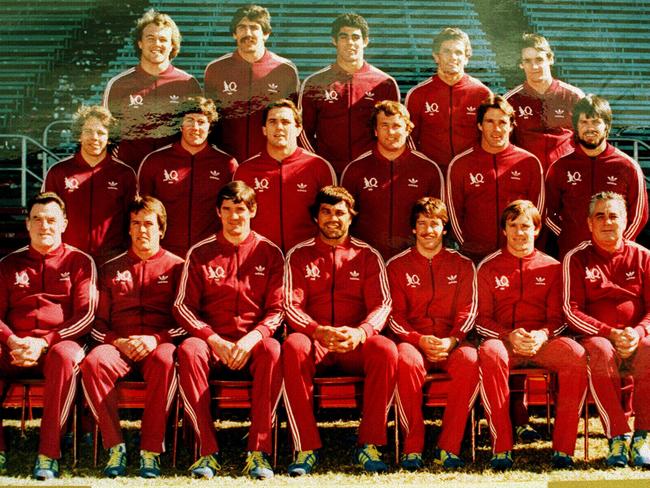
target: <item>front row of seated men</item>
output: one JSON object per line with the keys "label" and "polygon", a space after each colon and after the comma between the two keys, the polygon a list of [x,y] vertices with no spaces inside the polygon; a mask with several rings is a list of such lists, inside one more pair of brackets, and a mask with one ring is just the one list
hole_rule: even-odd
{"label": "front row of seated men", "polygon": [[[473,262],[442,244],[449,218],[443,201],[428,196],[415,202],[410,221],[417,244],[389,261],[386,269],[378,251],[348,234],[355,212],[353,197],[342,187],[330,186],[320,189],[311,210],[319,234],[293,248],[284,260],[278,247],[249,228],[258,208],[253,190],[238,179],[221,188],[216,205],[223,229],[191,248],[185,262],[159,246],[167,224],[164,206],[152,197],[137,198],[129,205],[131,248],[102,266],[98,279],[93,259],[60,240],[67,223],[64,203],[55,193],[40,193],[29,203],[27,221],[30,244],[0,260],[0,379],[39,373],[45,375],[45,404],[34,477],[45,480],[58,476],[61,433],[74,398],[77,375],[81,370],[84,392],[110,455],[104,473],[111,477],[125,475],[127,456],[117,417],[115,382],[136,368],[148,385],[142,424],[140,476],[159,477],[166,420],[178,383],[185,407],[200,443],[200,457],[189,469],[196,477],[211,478],[221,469],[210,407],[208,379],[214,370],[249,373],[253,380],[253,403],[245,472],[256,479],[270,478],[271,428],[281,393],[284,397],[295,456],[287,471],[294,477],[310,473],[316,464],[321,443],[313,413],[313,376],[333,371],[365,376],[364,402],[355,461],[369,473],[388,470],[376,446],[386,444],[387,411],[395,392],[405,439],[401,467],[411,470],[423,467],[424,427],[421,408],[422,386],[427,371],[446,370],[452,383],[433,461],[449,469],[461,467],[460,446],[468,414],[480,388],[493,442],[492,469],[507,469],[513,466],[508,377],[510,368],[535,364],[556,372],[559,384],[551,464],[558,468],[572,466],[579,414],[586,396],[588,379],[610,446],[607,465],[650,467],[648,392],[650,369],[650,251],[621,237],[626,225],[626,201],[614,192],[597,193],[592,199],[587,223],[593,237],[567,254],[563,265],[533,247],[541,226],[541,215],[531,202],[519,199],[507,206],[500,221],[507,245],[484,259],[475,273]],[[621,369],[630,371],[635,381],[633,437],[619,402]],[[84,360],[83,336],[89,331],[99,344]],[[282,345],[274,338],[284,319],[291,332]],[[474,325],[484,340],[478,349],[466,338]],[[578,339],[561,336],[565,318]],[[0,469],[6,471],[5,446],[0,443]],[[190,335],[175,351],[179,336]],[[380,334],[388,321],[390,337]]]}

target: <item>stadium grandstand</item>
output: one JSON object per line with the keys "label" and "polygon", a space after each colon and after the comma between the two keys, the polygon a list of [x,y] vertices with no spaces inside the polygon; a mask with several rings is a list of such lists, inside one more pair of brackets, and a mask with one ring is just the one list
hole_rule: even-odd
{"label": "stadium grandstand", "polygon": [[[646,175],[650,175],[650,36],[650,0],[610,0],[599,2],[587,0],[434,0],[353,0],[310,2],[302,0],[269,0],[261,2],[272,14],[273,34],[266,45],[273,51],[296,62],[301,79],[335,59],[329,31],[332,18],[346,10],[361,13],[370,23],[370,41],[366,60],[397,78],[403,97],[410,88],[434,73],[430,38],[443,27],[456,26],[469,33],[474,53],[466,70],[499,94],[522,82],[516,39],[524,32],[538,32],[548,38],[555,53],[554,75],[584,90],[605,96],[611,103],[614,113],[613,141],[639,161]],[[81,103],[98,103],[108,79],[137,63],[130,35],[135,20],[149,7],[170,14],[176,21],[183,36],[181,51],[174,64],[202,80],[204,67],[210,61],[234,48],[228,25],[234,10],[246,2],[229,0],[117,0],[0,0],[3,15],[0,19],[0,39],[4,48],[0,61],[0,255],[25,243],[21,212],[27,198],[40,188],[45,170],[59,159],[75,150],[76,144],[71,138],[69,119]]]}

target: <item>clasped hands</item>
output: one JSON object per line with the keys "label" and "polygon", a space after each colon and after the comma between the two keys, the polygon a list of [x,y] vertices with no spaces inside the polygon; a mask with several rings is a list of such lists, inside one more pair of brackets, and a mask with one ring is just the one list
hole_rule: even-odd
{"label": "clasped hands", "polygon": [[631,327],[626,327],[623,329],[612,329],[609,338],[613,344],[619,356],[623,359],[631,357],[636,350],[640,341],[640,337],[637,331]]}
{"label": "clasped hands", "polygon": [[548,340],[548,337],[545,331],[539,330],[528,331],[522,328],[515,329],[508,335],[508,339],[514,353],[521,356],[530,357],[534,356]]}
{"label": "clasped hands", "polygon": [[419,340],[419,347],[424,354],[427,360],[431,362],[439,362],[448,359],[450,351],[457,345],[457,339],[454,337],[439,338],[433,335],[422,335]]}
{"label": "clasped hands", "polygon": [[353,350],[366,340],[366,333],[362,328],[345,326],[336,327],[328,326],[318,326],[313,334],[313,339],[317,341],[331,352],[343,353],[348,352]]}
{"label": "clasped hands", "polygon": [[10,349],[11,364],[20,367],[31,367],[37,364],[41,356],[47,348],[48,344],[46,340],[42,338],[30,337],[19,337],[13,334],[6,343]]}

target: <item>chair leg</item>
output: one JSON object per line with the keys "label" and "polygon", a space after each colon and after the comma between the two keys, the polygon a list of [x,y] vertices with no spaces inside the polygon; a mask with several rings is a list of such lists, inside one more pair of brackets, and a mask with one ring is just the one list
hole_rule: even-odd
{"label": "chair leg", "polygon": [[393,405],[394,419],[394,432],[395,454],[395,465],[397,466],[399,463],[400,448],[399,435],[399,414],[397,404],[395,401]]}
{"label": "chair leg", "polygon": [[588,442],[589,434],[589,427],[588,423],[589,419],[588,403],[588,399],[585,397],[584,414],[584,427],[583,425],[584,431],[584,460],[587,461],[589,460],[589,440]]}
{"label": "chair leg", "polygon": [[178,431],[180,402],[179,401],[178,393],[177,391],[175,401],[175,406],[174,425],[173,430],[172,453],[172,467],[176,467],[177,456],[178,438]]}
{"label": "chair leg", "polygon": [[550,376],[548,373],[544,375],[545,382],[546,400],[546,413],[547,433],[550,438],[551,435],[550,416],[551,404],[551,393],[550,391],[551,387]]}
{"label": "chair leg", "polygon": [[78,447],[77,443],[78,425],[78,401],[74,401],[72,409],[72,439],[73,461],[73,467],[77,467],[78,457]]}
{"label": "chair leg", "polygon": [[279,420],[277,414],[276,414],[273,426],[273,467],[275,468],[277,467],[278,449],[278,442]]}
{"label": "chair leg", "polygon": [[24,439],[26,436],[26,412],[27,406],[29,399],[29,387],[23,383],[22,388],[23,397],[21,407],[21,435]]}
{"label": "chair leg", "polygon": [[471,428],[471,452],[472,462],[475,462],[476,456],[476,430],[477,426],[476,425],[475,406],[472,406],[471,412],[470,416],[471,416],[470,424]]}
{"label": "chair leg", "polygon": [[98,458],[98,445],[100,441],[99,436],[100,435],[98,423],[95,421],[94,425],[93,448],[93,466],[97,468]]}

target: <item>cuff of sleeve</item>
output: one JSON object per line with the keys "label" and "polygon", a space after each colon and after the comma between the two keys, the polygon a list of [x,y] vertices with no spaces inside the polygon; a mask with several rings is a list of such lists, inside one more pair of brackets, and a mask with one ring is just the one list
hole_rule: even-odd
{"label": "cuff of sleeve", "polygon": [[[318,326],[317,322],[313,321],[315,322],[311,322],[305,326],[305,330],[304,332],[311,338],[313,338],[313,335]],[[297,330],[298,333],[301,330]]]}
{"label": "cuff of sleeve", "polygon": [[202,328],[197,330],[195,334],[197,338],[198,337],[206,341],[211,336],[215,334],[215,333],[212,329],[212,328],[206,325]]}
{"label": "cuff of sleeve", "polygon": [[257,331],[261,336],[261,340],[269,337],[272,335],[270,330],[267,326],[263,324],[258,324],[253,330]]}
{"label": "cuff of sleeve", "polygon": [[406,341],[414,346],[419,347],[419,342],[423,334],[413,331],[404,336],[402,336]]}
{"label": "cuff of sleeve", "polygon": [[104,337],[104,344],[108,344],[113,345],[113,342],[119,338],[119,337],[116,333],[112,332],[107,332]]}
{"label": "cuff of sleeve", "polygon": [[644,326],[639,325],[634,328],[639,335],[640,339],[642,339],[647,336],[647,332]]}
{"label": "cuff of sleeve", "polygon": [[42,337],[47,343],[48,347],[50,347],[60,341],[60,337],[57,331],[53,331]]}
{"label": "cuff of sleeve", "polygon": [[13,332],[9,331],[4,331],[0,332],[0,343],[7,345],[7,342],[10,336],[11,337],[13,334]]}
{"label": "cuff of sleeve", "polygon": [[377,334],[377,331],[369,324],[364,322],[358,326],[365,331],[367,338],[369,338]]}
{"label": "cuff of sleeve", "polygon": [[609,338],[612,330],[613,328],[607,325],[602,324],[600,328],[597,335],[600,336],[604,337]]}
{"label": "cuff of sleeve", "polygon": [[458,329],[454,329],[449,333],[449,337],[453,337],[457,339],[459,345],[466,337],[467,333],[464,332],[459,329],[461,328],[456,328]]}
{"label": "cuff of sleeve", "polygon": [[156,339],[158,344],[167,343],[172,342],[171,335],[166,331],[162,331],[164,332],[153,334],[153,335]]}

